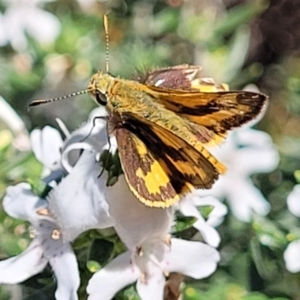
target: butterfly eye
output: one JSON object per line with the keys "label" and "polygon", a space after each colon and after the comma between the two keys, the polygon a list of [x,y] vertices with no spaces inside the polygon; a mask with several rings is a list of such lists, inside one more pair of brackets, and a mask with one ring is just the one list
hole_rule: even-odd
{"label": "butterfly eye", "polygon": [[107,102],[107,98],[106,95],[99,92],[95,94],[96,102],[101,105],[106,106]]}

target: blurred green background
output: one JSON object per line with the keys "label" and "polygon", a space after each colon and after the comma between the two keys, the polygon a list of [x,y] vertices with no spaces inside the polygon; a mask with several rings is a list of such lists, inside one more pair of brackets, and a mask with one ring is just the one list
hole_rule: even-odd
{"label": "blurred green background", "polygon": [[[270,102],[265,118],[255,127],[270,133],[281,155],[279,168],[270,174],[258,174],[253,176],[254,183],[271,203],[272,209],[268,217],[257,219],[255,223],[242,223],[229,214],[219,229],[222,240],[220,250],[222,259],[217,272],[207,279],[199,281],[185,280],[184,299],[190,300],[203,299],[253,300],[278,299],[300,299],[300,275],[287,272],[284,265],[282,254],[289,241],[300,237],[299,220],[288,212],[286,205],[286,197],[296,183],[300,180],[300,2],[296,0],[276,0],[272,1],[252,0],[164,0],[132,1],[112,0],[108,1],[84,0],[34,1],[30,0],[0,1],[1,22],[9,11],[20,3],[20,18],[26,18],[28,12],[21,10],[22,6],[31,5],[52,14],[60,24],[59,34],[49,42],[42,42],[23,25],[27,45],[15,46],[8,38],[0,43],[0,95],[7,100],[24,121],[28,130],[42,127],[47,124],[57,127],[55,118],[61,118],[72,131],[87,119],[88,114],[95,105],[88,95],[81,96],[28,110],[27,105],[34,99],[47,99],[85,89],[91,75],[100,69],[105,70],[105,38],[103,30],[103,14],[109,11],[110,71],[113,75],[128,78],[135,76],[138,71],[146,71],[152,68],[188,63],[202,65],[204,76],[213,77],[217,83],[226,82],[233,89],[241,89],[248,84],[255,84],[263,92],[270,96]],[[25,180],[30,182],[39,181],[41,166],[32,155],[18,150],[11,146],[12,137],[7,133],[8,126],[0,120],[0,198],[4,195],[6,186]],[[0,207],[0,260],[19,253],[28,245],[28,224],[8,218]],[[36,293],[35,287],[43,287],[51,281],[51,273],[47,269],[43,274],[25,283],[22,288],[27,298],[32,299]],[[119,294],[116,299],[138,299],[132,287]],[[8,289],[0,287],[0,300],[8,299]],[[33,18],[30,26],[43,26],[39,18]],[[38,299],[52,299],[51,293],[44,292]],[[266,234],[272,241],[267,244],[261,238]],[[89,275],[85,271],[82,280],[84,285]],[[7,32],[12,28],[7,25],[3,27]],[[12,20],[11,27],[17,26],[17,22]],[[13,290],[17,299],[19,290]]]}

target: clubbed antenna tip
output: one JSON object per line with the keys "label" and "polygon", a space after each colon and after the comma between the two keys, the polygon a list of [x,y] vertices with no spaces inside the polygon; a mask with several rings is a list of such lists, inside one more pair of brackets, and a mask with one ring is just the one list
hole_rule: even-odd
{"label": "clubbed antenna tip", "polygon": [[106,51],[106,72],[109,73],[109,35],[108,20],[108,16],[106,13],[104,16],[104,25],[105,35]]}

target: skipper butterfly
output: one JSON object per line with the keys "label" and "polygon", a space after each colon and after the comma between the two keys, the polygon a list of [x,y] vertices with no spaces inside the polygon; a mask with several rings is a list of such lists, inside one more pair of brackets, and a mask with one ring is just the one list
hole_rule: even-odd
{"label": "skipper butterfly", "polygon": [[[196,77],[200,70],[198,66],[181,65],[169,68],[159,69],[149,73],[144,79],[137,81],[117,78],[107,73],[99,72],[92,76],[87,90],[71,94],[71,96],[89,92],[98,104],[105,106],[109,114],[108,121],[109,134],[114,135],[117,141],[120,161],[126,180],[133,194],[143,203],[147,206],[165,208],[170,206],[177,202],[187,193],[195,189],[209,189],[218,178],[227,169],[206,149],[211,145],[220,143],[225,137],[228,131],[242,125],[256,117],[267,103],[267,96],[259,93],[244,91],[229,91],[225,85],[217,85],[210,79]],[[32,101],[31,106],[62,99],[68,96],[53,99]],[[108,38],[107,19],[104,20],[106,31]]]}

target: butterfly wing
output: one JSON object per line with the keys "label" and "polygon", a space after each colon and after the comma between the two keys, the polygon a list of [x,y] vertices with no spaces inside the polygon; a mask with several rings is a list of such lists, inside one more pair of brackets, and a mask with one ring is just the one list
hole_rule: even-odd
{"label": "butterfly wing", "polygon": [[115,133],[118,145],[119,153],[121,162],[125,176],[131,190],[139,200],[149,206],[156,207],[167,207],[175,203],[185,194],[195,188],[209,189],[218,177],[221,170],[226,168],[219,162],[207,151],[203,147],[203,152],[198,151],[184,140],[155,123],[128,112],[122,115],[122,124],[115,129]]}
{"label": "butterfly wing", "polygon": [[144,77],[139,79],[138,81],[144,84],[157,87],[178,90],[190,91],[207,92],[213,92],[224,91],[228,90],[228,86],[225,84],[216,84],[212,78],[202,77],[198,77],[199,74],[202,68],[200,66],[188,65],[179,65],[165,68],[157,69],[147,73]]}
{"label": "butterfly wing", "polygon": [[187,65],[178,65],[176,66],[170,67],[153,70],[145,75],[144,78],[138,81],[147,85],[151,85],[168,88],[177,89],[192,90],[192,82],[197,74],[201,71],[201,67],[197,66]]}
{"label": "butterfly wing", "polygon": [[208,129],[218,134],[223,134],[231,129],[242,125],[255,118],[262,110],[265,106],[267,101],[267,96],[259,93],[244,91],[231,91],[205,92],[177,90],[152,86],[148,86],[147,93],[151,94],[157,101],[164,105],[165,108],[174,112],[184,118],[198,125],[204,126]]}

